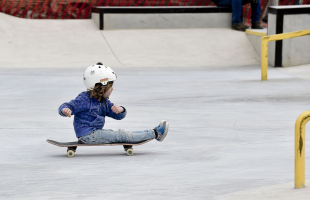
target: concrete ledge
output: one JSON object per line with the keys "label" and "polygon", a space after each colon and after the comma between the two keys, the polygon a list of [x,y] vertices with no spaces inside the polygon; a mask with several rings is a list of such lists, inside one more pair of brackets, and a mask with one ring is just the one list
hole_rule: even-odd
{"label": "concrete ledge", "polygon": [[255,51],[258,56],[258,60],[260,60],[261,54],[261,38],[267,35],[267,30],[266,28],[264,29],[247,29],[246,32],[249,39],[252,44],[253,47]]}
{"label": "concrete ledge", "polygon": [[[310,17],[310,5],[301,5],[297,6],[273,6],[269,7],[268,12],[268,35],[271,35],[303,30],[310,29],[310,25],[309,21]],[[275,41],[276,42],[270,42],[268,51],[269,65],[277,67],[283,67],[301,65],[310,63],[310,57],[307,55],[310,50],[309,42],[310,40],[310,36],[303,36],[303,37],[291,39]]]}
{"label": "concrete ledge", "polygon": [[165,29],[188,28],[229,28],[231,25],[231,8],[227,7],[201,6],[170,6],[166,7],[92,7],[92,18],[97,26],[100,30],[131,29]]}
{"label": "concrete ledge", "polygon": [[230,13],[232,12],[230,7],[205,6],[157,6],[149,7],[145,6],[125,7],[108,7],[99,6],[95,7],[92,7],[92,13],[124,13],[138,13],[142,14],[153,13]]}
{"label": "concrete ledge", "polygon": [[268,13],[277,14],[303,14],[310,13],[310,5],[300,5],[296,6],[297,5],[293,6],[270,6],[268,9]]}
{"label": "concrete ledge", "polygon": [[255,29],[256,30],[251,29],[247,29],[246,32],[248,34],[252,35],[261,36],[262,37],[267,35],[267,29],[259,29],[261,30]]}

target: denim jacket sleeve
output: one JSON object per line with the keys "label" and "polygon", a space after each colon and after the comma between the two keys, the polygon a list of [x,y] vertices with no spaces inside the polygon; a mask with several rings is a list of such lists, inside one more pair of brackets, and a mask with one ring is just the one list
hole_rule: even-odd
{"label": "denim jacket sleeve", "polygon": [[119,113],[117,114],[112,111],[111,108],[114,104],[112,103],[107,99],[106,98],[107,108],[107,116],[117,120],[121,120],[121,119],[125,118],[126,114],[127,114],[127,110],[122,106],[121,107],[125,110],[121,113]]}
{"label": "denim jacket sleeve", "polygon": [[72,115],[74,115],[80,112],[81,112],[85,111],[89,109],[89,98],[85,92],[79,94],[75,99],[70,101],[71,102],[64,103],[59,107],[58,112],[60,115],[65,117],[65,116],[62,112],[63,109],[66,108],[70,109],[72,111]]}

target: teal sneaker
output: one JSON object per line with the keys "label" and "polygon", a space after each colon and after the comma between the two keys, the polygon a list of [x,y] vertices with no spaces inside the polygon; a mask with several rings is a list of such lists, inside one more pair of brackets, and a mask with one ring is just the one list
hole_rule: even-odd
{"label": "teal sneaker", "polygon": [[155,127],[154,130],[157,134],[156,140],[159,140],[157,141],[162,142],[165,138],[168,132],[169,127],[169,123],[168,122],[164,122],[166,123],[162,125],[164,126],[159,127]]}

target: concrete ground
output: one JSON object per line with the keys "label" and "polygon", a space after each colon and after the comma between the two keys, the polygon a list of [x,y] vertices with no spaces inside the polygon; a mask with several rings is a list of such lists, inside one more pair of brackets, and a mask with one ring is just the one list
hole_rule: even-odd
{"label": "concrete ground", "polygon": [[[0,13],[0,89],[0,131],[2,142],[0,146],[0,168],[1,174],[0,189],[0,197],[4,199],[162,199],[293,199],[308,199],[310,188],[294,189],[294,127],[297,117],[303,112],[309,109],[310,65],[299,66],[287,68],[269,68],[268,81],[260,82],[260,64],[245,34],[227,29],[155,30],[110,31],[106,33],[92,28],[93,22],[88,20],[57,21],[29,20],[13,18]],[[105,62],[112,67],[118,76],[111,99],[115,104],[124,106],[128,111],[126,118],[120,121],[107,119],[105,128],[111,129],[142,130],[156,127],[162,118],[170,122],[170,129],[165,141],[161,143],[154,141],[134,148],[135,156],[126,156],[121,146],[105,147],[78,147],[75,157],[69,159],[66,155],[66,148],[57,147],[47,143],[45,139],[53,139],[59,141],[76,141],[72,125],[72,118],[63,118],[56,113],[59,105],[74,98],[84,89],[82,75],[85,67],[98,61]],[[215,42],[203,36],[209,34],[222,34],[221,44],[211,47]],[[306,179],[310,178],[308,167],[310,163],[310,152],[306,147]],[[126,36],[143,40],[136,44],[133,40],[127,41]],[[176,36],[167,38],[172,31]],[[149,42],[146,34],[153,37]],[[22,32],[28,28],[29,32]]]}

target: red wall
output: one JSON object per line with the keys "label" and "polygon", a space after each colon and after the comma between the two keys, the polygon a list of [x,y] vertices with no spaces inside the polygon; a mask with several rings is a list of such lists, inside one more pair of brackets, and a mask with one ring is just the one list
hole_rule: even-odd
{"label": "red wall", "polygon": [[[91,17],[90,8],[93,6],[215,6],[211,0],[0,0],[0,11],[7,14],[22,18],[43,19],[87,19]],[[245,23],[250,23],[250,17],[251,13],[250,4],[244,6],[243,14]],[[279,3],[281,5],[289,5],[293,3],[293,0],[280,0]],[[269,0],[262,0],[261,4],[262,10],[262,14],[264,10],[268,1]],[[310,0],[303,0],[303,4],[310,4]]]}

